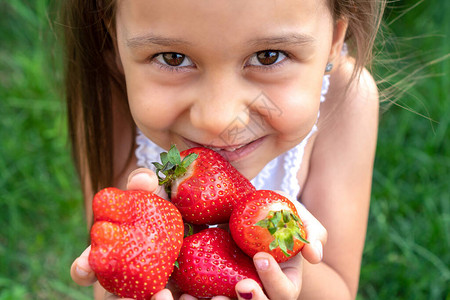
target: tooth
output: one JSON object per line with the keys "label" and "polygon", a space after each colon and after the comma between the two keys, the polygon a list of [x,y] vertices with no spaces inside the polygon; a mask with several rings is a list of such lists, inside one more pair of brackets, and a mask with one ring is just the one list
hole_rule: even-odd
{"label": "tooth", "polygon": [[218,148],[216,147],[207,147],[214,151],[220,151],[224,150],[225,151],[232,152],[243,147],[244,146],[246,145],[239,145],[241,146],[233,147]]}

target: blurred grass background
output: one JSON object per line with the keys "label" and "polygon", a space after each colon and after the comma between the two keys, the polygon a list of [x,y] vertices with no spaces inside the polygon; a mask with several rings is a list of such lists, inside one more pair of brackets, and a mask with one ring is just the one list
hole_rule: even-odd
{"label": "blurred grass background", "polygon": [[[450,60],[444,58],[449,54],[450,2],[446,0],[430,1],[399,0],[390,3],[385,20],[388,25],[387,42],[380,49],[392,54],[393,61],[385,60],[380,54],[380,62],[375,67],[380,79],[388,78],[387,74],[395,74],[381,87],[387,91],[398,81],[400,90],[415,81],[414,85],[398,99],[397,105],[384,104],[385,111],[380,120],[379,140],[375,165],[372,202],[358,299],[449,299],[450,269],[450,137],[449,133],[450,113]],[[87,237],[80,190],[70,158],[61,88],[62,77],[54,30],[55,11],[49,8],[51,0],[0,0],[0,265],[0,299],[91,299],[91,288],[76,286],[70,279],[69,268],[73,260],[85,248]]]}

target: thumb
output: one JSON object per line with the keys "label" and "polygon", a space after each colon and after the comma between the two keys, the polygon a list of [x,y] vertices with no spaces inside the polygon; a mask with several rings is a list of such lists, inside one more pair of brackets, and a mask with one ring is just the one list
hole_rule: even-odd
{"label": "thumb", "polygon": [[165,192],[163,187],[159,185],[158,177],[152,170],[144,168],[140,168],[131,172],[128,178],[127,187],[128,190],[142,190],[150,192],[155,194],[163,198],[167,199],[168,197],[166,192]]}
{"label": "thumb", "polygon": [[96,282],[96,278],[95,274],[91,268],[88,259],[91,247],[89,246],[73,263],[71,267],[70,273],[73,281],[79,285],[84,286],[89,286]]}
{"label": "thumb", "polygon": [[297,204],[300,204],[295,206],[301,219],[305,227],[305,230],[307,234],[307,239],[310,243],[304,246],[301,253],[306,260],[311,263],[314,264],[321,262],[323,258],[323,248],[327,241],[327,231],[323,225],[300,203]]}
{"label": "thumb", "polygon": [[323,258],[323,248],[327,241],[327,231],[323,225],[307,210],[305,206],[296,199],[293,199],[287,194],[282,191],[275,191],[278,193],[288,198],[294,205],[297,210],[298,214],[304,225],[305,230],[307,234],[307,240],[311,243],[305,244],[301,252],[304,258],[310,263],[315,264],[321,262]]}

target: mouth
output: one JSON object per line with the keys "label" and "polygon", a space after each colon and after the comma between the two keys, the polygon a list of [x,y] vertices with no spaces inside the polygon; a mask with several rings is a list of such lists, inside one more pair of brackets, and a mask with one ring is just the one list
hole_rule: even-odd
{"label": "mouth", "polygon": [[228,145],[211,145],[198,143],[187,139],[184,139],[186,143],[190,148],[195,147],[203,147],[208,148],[220,154],[226,159],[231,162],[235,162],[242,159],[247,156],[259,147],[265,138],[264,136],[260,138],[256,139],[244,144]]}

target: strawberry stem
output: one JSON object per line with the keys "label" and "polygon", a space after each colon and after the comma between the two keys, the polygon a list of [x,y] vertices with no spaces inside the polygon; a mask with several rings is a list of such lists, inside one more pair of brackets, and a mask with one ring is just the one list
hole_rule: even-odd
{"label": "strawberry stem", "polygon": [[187,232],[185,232],[184,237],[185,238],[194,234],[194,228],[192,224],[185,222],[184,224],[186,229],[187,226],[188,230]]}
{"label": "strawberry stem", "polygon": [[303,224],[300,219],[293,213],[289,210],[282,210],[278,211],[270,211],[265,219],[263,219],[255,224],[256,225],[267,229],[274,238],[274,239],[269,246],[269,250],[273,250],[279,247],[285,256],[289,257],[291,255],[287,252],[288,250],[292,251],[294,246],[294,240],[297,239],[305,243],[310,243],[302,235],[301,228]]}
{"label": "strawberry stem", "polygon": [[171,188],[172,182],[176,179],[182,176],[186,173],[188,167],[199,155],[195,153],[191,153],[185,157],[181,160],[180,153],[174,144],[173,144],[168,152],[161,152],[160,157],[161,163],[155,162],[151,163],[156,167],[156,174],[158,178],[159,185],[165,185],[165,190],[170,198]]}

